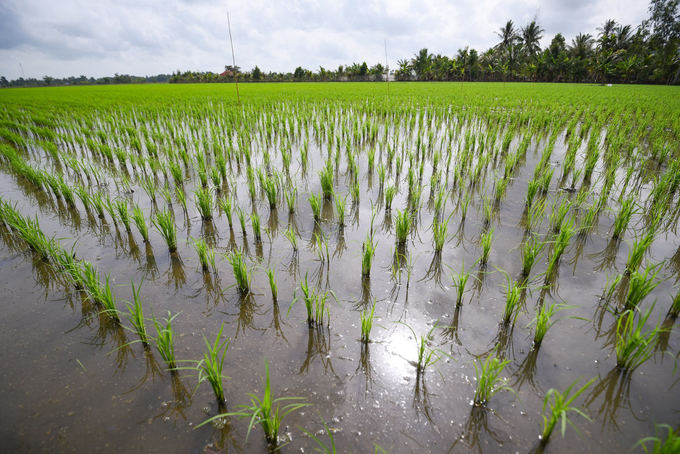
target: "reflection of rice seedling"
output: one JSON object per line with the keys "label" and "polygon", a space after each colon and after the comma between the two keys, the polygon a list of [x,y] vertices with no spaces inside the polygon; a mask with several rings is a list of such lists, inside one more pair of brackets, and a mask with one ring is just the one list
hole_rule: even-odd
{"label": "reflection of rice seedling", "polygon": [[639,308],[641,302],[659,285],[661,281],[655,279],[660,271],[660,264],[656,265],[646,267],[643,273],[636,271],[631,274],[629,284],[628,292],[625,304],[625,309],[635,310],[635,309]]}
{"label": "reflection of rice seedling", "polygon": [[320,222],[321,218],[321,204],[322,198],[320,195],[318,196],[312,193],[309,198],[309,202],[312,210],[313,216],[315,222]]}
{"label": "reflection of rice seedling", "polygon": [[[152,312],[152,321],[155,327],[156,331],[155,345],[159,353],[166,363],[170,371],[174,371],[177,367],[174,346],[174,333],[171,323],[179,314],[179,313],[172,316],[170,311],[168,311],[168,318],[158,320]],[[163,325],[159,320],[165,320],[165,328]]]}
{"label": "reflection of rice seedling", "polygon": [[588,382],[571,396],[570,395],[573,387],[577,384],[580,379],[571,384],[563,393],[551,388],[545,395],[543,407],[544,414],[548,406],[550,409],[550,418],[543,414],[544,426],[541,438],[541,444],[545,444],[548,442],[552,432],[558,421],[561,421],[561,433],[564,438],[567,422],[578,431],[571,421],[568,419],[567,412],[575,412],[590,421],[592,420],[578,408],[570,406],[575,399],[580,395],[595,381],[597,376]]}
{"label": "reflection of rice seedling", "polygon": [[232,267],[237,289],[242,293],[249,293],[252,276],[246,264],[243,254],[240,251],[236,250],[227,255],[227,260],[231,263]]}
{"label": "reflection of rice seedling", "polygon": [[668,315],[670,318],[674,319],[678,318],[679,315],[680,317],[680,290],[674,297],[669,310]]}
{"label": "reflection of rice seedling", "polygon": [[645,235],[635,239],[632,246],[630,247],[626,267],[626,271],[630,273],[637,270],[641,264],[644,256],[654,240],[654,232],[649,232]]}
{"label": "reflection of rice seedling", "polygon": [[148,344],[148,337],[146,329],[141,298],[140,295],[140,291],[143,281],[136,288],[133,280],[131,283],[134,304],[125,300],[125,303],[128,309],[128,314],[126,314],[126,318],[130,321],[135,331],[140,338],[141,342],[146,345]]}
{"label": "reflection of rice seedling", "polygon": [[629,310],[620,315],[617,321],[616,354],[617,358],[617,366],[622,369],[630,371],[634,370],[654,355],[656,344],[656,340],[661,333],[665,331],[657,322],[656,326],[649,331],[643,333],[643,329],[653,310],[655,304],[652,304],[650,308],[639,316],[636,324],[635,321],[635,313]]}
{"label": "reflection of rice seedling", "polygon": [[175,223],[174,216],[172,212],[166,209],[157,212],[156,216],[152,218],[152,222],[168,246],[170,252],[175,252],[177,249],[177,229]]}
{"label": "reflection of rice seedling", "polygon": [[373,323],[374,313],[376,305],[375,300],[369,314],[368,308],[365,308],[361,313],[361,342],[364,344],[368,344],[370,341],[370,333],[372,329]]}
{"label": "reflection of rice seedling", "polygon": [[197,208],[202,219],[207,221],[212,219],[213,205],[213,198],[212,194],[210,190],[206,188],[201,188],[194,191],[194,198]]}
{"label": "reflection of rice seedling", "polygon": [[276,272],[275,268],[268,268],[266,271],[268,278],[271,290],[273,300],[277,302],[278,294],[278,288],[276,280]]}
{"label": "reflection of rice seedling", "polygon": [[298,243],[297,236],[294,231],[290,226],[284,233],[284,236],[288,239],[291,244],[293,251],[297,252],[298,250]]}
{"label": "reflection of rice seedling", "polygon": [[490,229],[492,230],[486,232],[481,235],[480,242],[482,248],[482,252],[481,256],[479,260],[481,266],[487,266],[490,255],[491,248],[493,243],[493,235],[494,229]]}
{"label": "reflection of rice seedling", "polygon": [[505,367],[511,360],[500,360],[495,354],[487,356],[486,360],[473,363],[476,373],[476,388],[474,396],[474,404],[480,406],[484,406],[493,395],[502,390],[507,390],[515,394],[510,386],[506,384],[506,380],[499,378]]}
{"label": "reflection of rice seedling", "polygon": [[453,285],[456,291],[456,306],[463,306],[463,295],[472,270],[472,267],[466,271],[464,265],[464,260],[463,260],[460,274],[454,274],[451,276],[453,281]]}
{"label": "reflection of rice seedling", "polygon": [[335,199],[335,206],[337,215],[338,223],[341,227],[345,225],[346,209],[346,201],[347,195],[343,196],[337,196]]}
{"label": "reflection of rice seedling", "polygon": [[581,320],[586,320],[578,317],[563,317],[553,320],[552,317],[558,312],[567,309],[574,308],[577,306],[570,306],[563,304],[556,304],[546,305],[540,306],[536,316],[530,323],[528,326],[535,324],[535,333],[533,342],[534,348],[538,348],[547,333],[548,329],[560,320],[564,318],[575,318]]}
{"label": "reflection of rice seedling", "polygon": [[366,277],[370,276],[370,274],[372,263],[375,253],[375,248],[376,246],[373,242],[372,238],[369,235],[363,243],[362,254],[362,276]]}
{"label": "reflection of rice seedling", "polygon": [[123,199],[119,199],[114,202],[115,208],[117,212],[119,218],[123,224],[127,232],[131,232],[131,220],[129,210],[129,206],[127,200]]}
{"label": "reflection of rice seedling", "polygon": [[136,225],[139,231],[142,236],[145,243],[149,243],[148,228],[146,224],[145,218],[141,209],[139,206],[135,205],[132,212],[132,219]]}
{"label": "reflection of rice seedling", "polygon": [[411,217],[408,211],[400,212],[402,211],[397,210],[397,215],[395,218],[395,232],[397,239],[397,243],[401,245],[405,244],[409,235],[411,231]]}

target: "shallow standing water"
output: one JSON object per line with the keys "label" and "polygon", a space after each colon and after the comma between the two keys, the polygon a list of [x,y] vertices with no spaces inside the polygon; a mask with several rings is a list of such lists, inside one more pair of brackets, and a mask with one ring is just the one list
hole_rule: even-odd
{"label": "shallow standing water", "polygon": [[[311,126],[290,141],[295,159],[305,136],[309,142],[309,164],[305,173],[294,160],[290,184],[298,188],[298,209],[290,216],[282,197],[273,212],[260,191],[254,205],[249,198],[245,165],[231,161],[228,186],[238,206],[258,212],[269,233],[256,243],[250,223],[244,236],[235,214],[233,230],[219,208],[212,222],[202,221],[193,203],[192,190],[198,186],[194,167],[186,168],[187,215],[174,198],[172,202],[180,240],[178,254],[170,254],[158,232],[150,227],[150,245],[145,245],[134,226],[130,235],[119,225],[86,213],[80,202],[74,210],[45,190],[37,190],[5,164],[0,178],[0,194],[26,216],[38,215],[42,231],[106,273],[111,272],[120,311],[132,296],[129,281],[140,282],[147,315],[181,314],[173,321],[177,357],[181,360],[201,359],[207,337],[211,342],[222,323],[230,344],[224,369],[228,411],[249,402],[248,392],[261,396],[265,357],[269,362],[274,396],[303,397],[313,405],[285,417],[282,432],[292,439],[283,451],[313,451],[315,444],[300,428],[304,428],[327,442],[323,421],[332,429],[339,452],[372,452],[376,444],[388,452],[527,452],[538,445],[543,397],[550,388],[563,390],[577,379],[599,378],[579,401],[593,421],[571,416],[582,436],[570,428],[563,439],[556,432],[547,447],[550,452],[621,452],[654,432],[654,423],[677,425],[680,404],[673,374],[680,338],[676,330],[663,336],[658,354],[628,375],[617,370],[614,348],[616,314],[603,310],[600,299],[609,277],[624,270],[630,244],[609,238],[626,170],[619,171],[609,204],[590,235],[573,238],[560,263],[555,285],[545,289],[541,275],[546,269],[547,250],[531,274],[525,305],[513,329],[499,325],[505,299],[505,274],[519,276],[525,229],[522,222],[528,185],[548,138],[534,136],[488,226],[484,223],[484,195],[491,196],[502,165],[486,164],[483,182],[475,187],[448,177],[444,219],[450,217],[447,240],[440,257],[433,252],[431,227],[435,213],[430,198],[431,153],[424,158],[423,203],[399,265],[394,265],[395,237],[391,216],[408,207],[407,158],[398,178],[393,164],[388,167],[386,181],[399,187],[390,213],[385,210],[377,166],[368,167],[368,149],[377,148],[375,161],[389,165],[387,147],[365,142],[350,145],[358,155],[360,200],[356,205],[347,197],[347,226],[339,228],[332,202],[324,202],[320,224],[314,222],[307,198],[321,191],[318,174],[329,155],[328,140],[316,137]],[[231,416],[225,425],[194,427],[219,411],[208,383],[198,386],[194,371],[170,374],[157,351],[135,343],[136,334],[110,321],[79,291],[3,226],[0,247],[0,282],[5,293],[2,299],[0,370],[0,443],[7,452],[156,452],[250,452],[267,450],[259,426],[246,439],[247,422]],[[674,225],[658,235],[646,257],[646,263],[661,263],[664,280],[645,300],[645,308],[657,299],[649,324],[662,320],[678,288],[678,243]],[[189,238],[204,237],[220,254],[236,248],[245,252],[253,274],[253,290],[247,297],[238,293],[229,263],[220,256],[217,274],[202,272]],[[491,398],[486,409],[473,407],[475,359],[495,350],[511,361],[503,374],[517,394],[502,391]],[[338,298],[329,300],[329,327],[309,329],[301,301],[289,307],[304,275],[320,289],[331,289]],[[461,121],[451,153],[460,153],[468,130],[479,135],[487,131],[484,123],[452,116],[437,124],[438,111],[425,117],[433,149]],[[564,319],[552,326],[539,350],[533,349],[530,322],[540,301],[576,305],[562,314],[588,320]],[[456,308],[451,273],[470,266],[480,257],[480,234],[493,227],[494,240],[487,268],[476,265],[461,308]],[[160,195],[155,205],[135,180],[138,173],[128,163],[132,192],[118,189],[113,182],[120,166],[112,166],[98,190],[135,201],[149,215],[166,204]],[[387,144],[396,139],[402,156],[418,147],[408,112],[376,121]],[[556,170],[546,197],[548,207],[538,232],[545,237],[552,202],[578,196],[562,190],[559,176],[568,144],[562,130],[549,163]],[[176,113],[163,120],[137,113],[138,124],[175,127],[189,138],[200,137],[192,128],[204,123]],[[425,335],[437,324],[428,343],[442,359],[419,377],[415,368],[417,336]],[[357,104],[328,119],[317,104],[311,122],[341,125],[351,119],[372,120]],[[272,150],[272,168],[282,172],[281,142],[253,139],[253,167],[264,166],[262,148]],[[376,301],[373,341],[363,348],[360,339],[360,311]],[[361,279],[362,243],[372,230],[378,247],[369,279]],[[333,177],[336,196],[350,193],[345,144]],[[43,169],[55,168],[46,152],[32,146],[26,160]],[[110,169],[85,146],[61,150]],[[265,270],[275,267],[279,288],[278,303],[273,305]],[[630,241],[645,225],[643,210],[635,215],[623,239]],[[296,228],[300,249],[296,255],[283,234],[288,225]],[[602,187],[599,164],[592,179],[592,203]],[[328,257],[312,241],[320,231],[328,241]],[[461,218],[460,202],[465,192],[472,196],[466,219]],[[220,123],[222,141],[237,142],[231,130]],[[640,180],[640,198],[645,197],[653,182]],[[586,149],[587,137],[579,150],[579,167]],[[509,150],[520,148],[520,138],[514,137]],[[78,180],[64,170],[68,183]],[[288,124],[283,129],[297,132],[297,126]]]}

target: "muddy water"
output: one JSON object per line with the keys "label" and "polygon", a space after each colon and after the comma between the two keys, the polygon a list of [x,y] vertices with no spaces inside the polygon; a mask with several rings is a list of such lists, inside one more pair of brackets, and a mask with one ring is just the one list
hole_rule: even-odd
{"label": "muddy water", "polygon": [[[622,452],[654,431],[654,422],[677,426],[680,400],[673,371],[680,340],[677,330],[663,337],[658,354],[630,375],[618,372],[614,350],[615,316],[601,309],[600,298],[608,276],[624,270],[629,245],[612,243],[607,235],[614,213],[603,213],[593,234],[579,242],[574,237],[561,262],[556,287],[543,290],[540,278],[527,294],[525,311],[511,330],[499,325],[505,299],[503,270],[516,277],[521,269],[519,246],[525,235],[521,222],[528,180],[540,155],[543,144],[530,146],[527,162],[515,179],[490,226],[496,230],[488,268],[476,268],[462,308],[455,309],[450,267],[470,266],[479,256],[483,213],[482,198],[475,192],[465,221],[456,211],[457,195],[446,203],[450,237],[440,257],[432,252],[432,213],[425,203],[406,247],[401,275],[392,276],[395,239],[388,213],[379,208],[372,223],[378,246],[370,279],[362,279],[360,251],[372,222],[371,202],[381,199],[376,175],[368,175],[363,153],[360,206],[349,206],[348,225],[340,230],[334,220],[331,206],[326,204],[321,229],[328,240],[330,259],[322,260],[310,240],[319,228],[313,221],[306,194],[319,191],[317,171],[324,163],[313,148],[314,164],[300,183],[299,211],[290,217],[282,202],[278,212],[271,212],[263,199],[255,207],[272,233],[257,244],[250,229],[244,237],[237,222],[231,231],[223,214],[206,226],[191,206],[187,217],[174,205],[181,238],[178,254],[171,255],[153,228],[148,248],[133,227],[133,234],[67,207],[4,170],[0,179],[0,193],[18,203],[23,215],[38,214],[43,232],[77,248],[78,257],[92,262],[115,281],[119,307],[132,298],[130,281],[141,282],[146,312],[180,314],[174,321],[176,352],[181,361],[202,358],[205,337],[212,340],[222,323],[231,341],[225,366],[228,411],[249,403],[248,392],[261,396],[265,357],[269,362],[274,395],[304,397],[312,406],[286,416],[282,431],[292,439],[283,451],[313,451],[315,444],[300,428],[317,433],[327,421],[339,452],[371,452],[376,444],[390,452],[526,452],[536,447],[542,427],[541,410],[545,393],[551,388],[563,390],[577,379],[599,378],[582,399],[593,422],[572,415],[582,437],[570,428],[563,439],[556,432],[547,448],[551,452]],[[3,287],[0,364],[0,443],[4,452],[255,452],[267,450],[259,427],[247,436],[248,422],[231,416],[224,424],[194,428],[219,410],[207,382],[197,388],[196,374],[186,369],[171,375],[156,350],[145,349],[132,332],[110,322],[47,264],[34,258],[26,246],[3,229],[0,245],[0,282]],[[228,261],[218,259],[219,275],[203,275],[188,238],[202,235],[213,241],[220,253],[236,247],[247,251],[254,273],[252,294],[244,298],[236,290]],[[486,409],[472,407],[476,358],[498,347],[501,356],[511,361],[504,375],[516,393],[500,392],[492,397]],[[669,232],[657,238],[647,259],[652,263],[667,261],[662,273],[666,279],[644,302],[658,301],[650,321],[665,316],[678,278],[678,237]],[[321,289],[332,289],[338,299],[330,301],[330,327],[309,330],[300,301],[289,310],[295,290],[305,275]],[[539,299],[576,305],[563,314],[589,320],[564,319],[550,329],[540,349],[532,351],[532,330],[528,327]],[[437,324],[429,344],[443,358],[419,379],[415,368],[417,336],[425,335]],[[360,311],[375,300],[377,307],[371,343],[363,349],[360,341]],[[275,266],[279,287],[278,305],[273,303],[264,271]],[[301,248],[295,255],[282,232],[290,224],[297,226]],[[239,205],[250,210],[244,174],[237,176]],[[406,184],[403,179],[393,207],[406,207]],[[557,169],[548,199],[571,196],[556,189]],[[133,198],[150,210],[145,193],[138,191]],[[348,192],[342,173],[337,178],[338,193]],[[561,162],[565,149],[557,148],[552,161]],[[533,273],[545,271],[545,255]],[[629,241],[636,230],[633,226],[625,236]],[[642,225],[638,216],[630,225]],[[540,233],[547,230],[547,215]]]}

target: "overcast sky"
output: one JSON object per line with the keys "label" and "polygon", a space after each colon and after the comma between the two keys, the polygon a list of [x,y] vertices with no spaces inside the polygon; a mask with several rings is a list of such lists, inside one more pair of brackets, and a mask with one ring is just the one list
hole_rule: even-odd
{"label": "overcast sky", "polygon": [[206,0],[127,0],[109,1],[87,0],[0,0],[0,76],[15,79],[22,76],[20,63],[26,77],[108,76],[117,73],[144,76],[181,70],[222,71],[225,64],[231,64],[227,16],[229,10],[237,65],[247,71],[258,65],[263,71],[292,72],[298,65],[318,72],[319,66],[335,70],[340,64],[385,62],[385,38],[390,66],[395,69],[397,59],[408,58],[425,46],[432,53],[453,56],[458,49],[469,45],[481,52],[499,42],[495,32],[511,18],[518,26],[527,25],[538,11],[540,25],[546,30],[542,45],[546,46],[555,34],[561,32],[569,42],[579,32],[596,34],[596,28],[608,19],[635,26],[648,17],[646,0],[462,0],[456,1],[434,0],[256,0],[233,2]]}

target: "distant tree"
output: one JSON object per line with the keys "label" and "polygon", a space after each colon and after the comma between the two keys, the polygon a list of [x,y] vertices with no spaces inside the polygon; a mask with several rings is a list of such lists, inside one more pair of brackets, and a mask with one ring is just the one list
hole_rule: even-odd
{"label": "distant tree", "polygon": [[261,80],[262,74],[262,73],[258,66],[256,65],[254,69],[252,71],[252,79],[257,81]]}
{"label": "distant tree", "polygon": [[521,28],[522,35],[521,37],[524,47],[525,54],[530,57],[534,57],[540,49],[540,41],[543,36],[544,29],[540,28],[539,24],[537,23],[537,19],[535,19],[525,27]]}
{"label": "distant tree", "polygon": [[54,80],[54,78],[46,75],[43,78],[44,83],[49,86]]}
{"label": "distant tree", "polygon": [[5,77],[6,76],[1,76],[0,79],[0,86],[9,86],[10,83],[9,82]]}
{"label": "distant tree", "polygon": [[294,72],[293,77],[296,79],[301,79],[305,77],[305,75],[306,71],[301,67],[297,67]]}
{"label": "distant tree", "polygon": [[504,50],[513,45],[517,42],[520,38],[515,28],[512,20],[508,20],[505,26],[501,27],[498,32],[495,32],[502,41],[495,47],[500,50]]}
{"label": "distant tree", "polygon": [[364,62],[360,65],[358,73],[359,76],[364,76],[368,74],[369,70],[368,66],[366,62]]}

